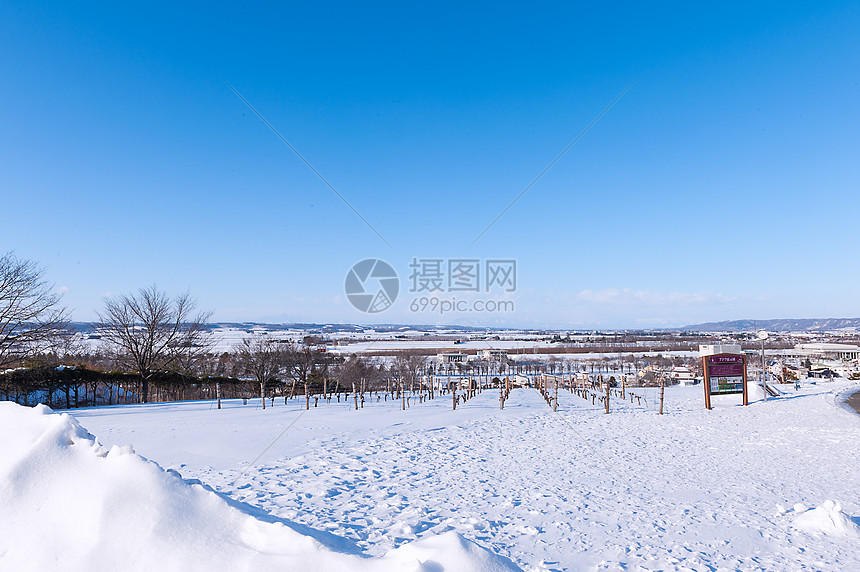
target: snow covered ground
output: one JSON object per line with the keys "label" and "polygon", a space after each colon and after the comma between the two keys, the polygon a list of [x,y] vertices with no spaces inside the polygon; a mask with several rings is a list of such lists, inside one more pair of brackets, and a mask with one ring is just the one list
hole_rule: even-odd
{"label": "snow covered ground", "polygon": [[[318,543],[340,569],[429,570],[508,569],[489,552],[508,558],[526,570],[860,570],[860,449],[860,416],[841,404],[847,392],[860,389],[856,382],[805,384],[800,392],[741,408],[738,395],[715,398],[713,411],[704,411],[701,387],[666,389],[666,416],[656,414],[657,389],[634,390],[648,399],[640,405],[612,398],[612,414],[577,396],[561,390],[559,413],[553,413],[534,389],[514,390],[503,412],[498,410],[498,392],[488,390],[451,412],[450,396],[399,410],[399,403],[369,400],[363,410],[353,411],[351,401],[303,410],[303,399],[261,410],[258,402],[229,401],[221,411],[209,402],[110,407],[71,412],[107,447],[132,444],[136,452],[189,479],[198,479],[238,504],[241,517],[256,514],[251,525],[221,509],[184,515],[180,508],[163,508],[182,521],[166,558],[179,557],[194,514],[217,521],[213,537],[223,545],[231,534],[250,542],[228,549],[229,562],[244,563],[255,550],[258,565],[284,563],[283,543]],[[36,493],[7,505],[32,479],[53,491],[53,499],[74,495],[87,481],[63,478],[62,473],[15,473],[1,462],[3,521],[10,522],[0,533],[0,569],[26,531],[43,544],[37,533],[56,519],[71,518],[84,509],[71,502],[39,512]],[[34,440],[10,405],[0,404],[3,459]],[[107,521],[92,515],[76,523],[80,536],[108,534]],[[155,481],[144,479],[130,494],[160,498]],[[434,560],[449,552],[456,553],[453,563],[419,568],[414,558]],[[279,526],[297,538],[278,537],[270,527]],[[478,545],[462,543],[453,531]]]}

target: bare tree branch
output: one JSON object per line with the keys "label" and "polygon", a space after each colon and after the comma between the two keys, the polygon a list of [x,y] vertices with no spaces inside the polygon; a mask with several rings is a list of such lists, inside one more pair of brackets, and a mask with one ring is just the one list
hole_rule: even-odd
{"label": "bare tree branch", "polygon": [[12,252],[0,255],[0,366],[19,361],[31,355],[52,338],[65,330],[68,324],[68,314],[66,309],[60,306],[60,295],[53,291],[53,285],[44,280],[44,270],[31,261],[18,259]]}
{"label": "bare tree branch", "polygon": [[198,311],[196,301],[186,292],[171,300],[167,294],[154,285],[141,289],[135,294],[105,300],[104,310],[100,314],[99,334],[116,354],[119,361],[140,375],[142,382],[141,402],[148,402],[149,380],[154,373],[171,369],[179,369],[182,360],[192,360],[206,353],[209,347],[205,335],[207,322],[211,313]]}

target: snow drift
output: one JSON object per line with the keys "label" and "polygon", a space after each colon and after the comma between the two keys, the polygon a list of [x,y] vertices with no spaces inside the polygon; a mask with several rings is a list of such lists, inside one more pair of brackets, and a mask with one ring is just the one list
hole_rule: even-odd
{"label": "snow drift", "polygon": [[833,536],[855,538],[860,538],[860,527],[847,515],[843,512],[841,504],[837,501],[827,500],[820,506],[811,510],[807,510],[802,506],[795,506],[795,512],[801,513],[794,520],[794,527],[816,535]]}
{"label": "snow drift", "polygon": [[140,570],[184,571],[195,570],[299,570],[303,572],[335,570],[394,572],[467,571],[485,572],[519,570],[514,564],[450,532],[401,546],[380,558],[369,558],[345,539],[272,516],[222,496],[196,481],[187,481],[134,453],[130,446],[105,448],[70,415],[54,413],[44,405],[28,408],[11,403],[0,403],[0,569],[21,571],[56,569],[90,571]]}

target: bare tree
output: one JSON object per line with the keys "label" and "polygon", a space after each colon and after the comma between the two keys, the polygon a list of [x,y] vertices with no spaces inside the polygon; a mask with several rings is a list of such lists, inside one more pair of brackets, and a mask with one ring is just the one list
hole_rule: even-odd
{"label": "bare tree", "polygon": [[419,378],[421,373],[426,366],[426,357],[412,352],[405,352],[398,355],[394,361],[393,368],[403,381],[409,381],[409,391],[414,393],[415,389],[415,383]]}
{"label": "bare tree", "polygon": [[[348,359],[338,364],[335,368],[334,374],[337,378],[337,383],[336,388],[339,388],[342,382],[346,388],[352,388],[353,393],[355,393],[356,383],[360,384],[362,379],[373,376],[370,372],[371,368],[365,359],[353,353]],[[356,410],[358,409],[357,402],[357,398],[354,398]]]}
{"label": "bare tree", "polygon": [[260,393],[263,409],[265,409],[265,385],[271,380],[277,378],[285,367],[286,352],[276,340],[269,339],[262,335],[258,334],[244,338],[238,349],[238,364],[243,373],[252,376],[260,386]]}
{"label": "bare tree", "polygon": [[303,384],[306,404],[306,409],[309,409],[309,381],[316,372],[317,365],[321,362],[319,352],[312,347],[304,344],[294,344],[290,343],[286,349],[287,353],[286,362],[288,376],[292,378],[294,390],[296,383]]}
{"label": "bare tree", "polygon": [[53,337],[63,332],[67,326],[68,318],[66,310],[59,305],[60,296],[53,291],[53,286],[44,279],[44,270],[31,261],[18,259],[12,252],[0,255],[0,366],[22,360],[30,355]]}
{"label": "bare tree", "polygon": [[197,311],[197,303],[187,292],[172,299],[164,292],[153,286],[142,288],[136,293],[106,300],[104,310],[100,315],[99,334],[115,352],[119,362],[137,373],[141,379],[140,401],[145,402],[149,401],[149,381],[154,373],[176,366],[181,359],[189,359],[193,356],[205,352],[207,348],[204,342],[205,329],[210,313]]}

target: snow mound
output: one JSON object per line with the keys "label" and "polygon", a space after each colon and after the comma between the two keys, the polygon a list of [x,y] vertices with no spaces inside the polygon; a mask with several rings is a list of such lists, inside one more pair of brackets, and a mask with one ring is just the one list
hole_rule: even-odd
{"label": "snow mound", "polygon": [[134,453],[130,446],[106,449],[70,415],[54,413],[44,405],[31,408],[0,401],[0,570],[38,570],[98,571],[297,570],[308,572],[336,569],[363,572],[422,572],[463,571],[487,572],[520,570],[512,563],[451,532],[401,546],[380,558],[369,558],[347,540],[266,514],[259,510],[223,497],[197,481],[187,481]]}
{"label": "snow mound", "polygon": [[828,500],[815,509],[803,511],[804,505],[795,505],[795,511],[801,513],[793,521],[794,527],[812,534],[818,535],[860,538],[860,527],[848,516],[842,512],[842,506],[836,501]]}

